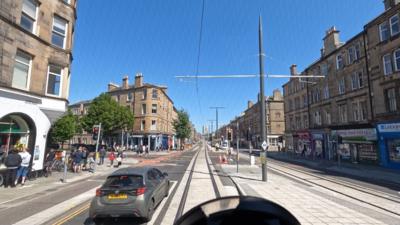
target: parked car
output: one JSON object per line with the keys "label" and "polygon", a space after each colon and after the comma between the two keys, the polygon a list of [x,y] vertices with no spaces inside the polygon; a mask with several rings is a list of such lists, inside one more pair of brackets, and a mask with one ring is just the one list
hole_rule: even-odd
{"label": "parked car", "polygon": [[163,198],[168,196],[170,183],[169,185],[168,173],[163,173],[158,169],[150,167],[137,167],[133,168],[124,168],[116,171],[106,178],[105,182],[100,188],[96,190],[96,194],[91,203],[89,211],[89,217],[97,224],[101,224],[103,219],[115,217],[133,217],[142,218],[146,221],[150,221],[156,207],[163,199]]}

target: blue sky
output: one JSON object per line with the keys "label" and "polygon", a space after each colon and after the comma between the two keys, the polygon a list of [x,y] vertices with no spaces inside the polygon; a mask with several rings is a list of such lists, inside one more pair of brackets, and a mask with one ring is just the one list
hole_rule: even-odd
{"label": "blue sky", "polygon": [[[112,2],[100,0],[79,0],[78,5],[78,18],[75,30],[70,98],[71,103],[92,98],[105,91],[109,82],[121,84],[123,75],[128,75],[132,83],[137,72],[143,72],[145,82],[159,84],[168,86],[168,93],[178,109],[186,109],[198,129],[210,119],[215,119],[215,112],[208,107],[217,105],[226,107],[220,113],[220,124],[226,123],[244,110],[248,100],[256,100],[259,86],[257,78],[212,80],[198,80],[198,95],[196,91],[196,84],[194,80],[182,82],[173,77],[177,75],[195,74],[196,70],[202,0],[117,0]],[[259,72],[258,61],[258,16],[261,12],[263,20],[264,50],[267,56],[265,62],[266,74],[288,74],[290,64],[297,64],[300,72],[319,57],[322,41],[326,30],[334,24],[339,30],[341,41],[345,41],[361,31],[364,25],[384,10],[382,0],[281,0],[277,1],[259,0],[205,0],[205,7],[199,69],[199,74],[255,74]],[[270,95],[273,89],[280,88],[288,79],[266,79],[266,95]]]}

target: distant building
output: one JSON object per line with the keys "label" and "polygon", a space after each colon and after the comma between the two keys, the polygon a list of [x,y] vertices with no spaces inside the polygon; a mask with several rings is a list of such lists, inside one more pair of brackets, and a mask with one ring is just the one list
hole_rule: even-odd
{"label": "distant building", "polygon": [[76,18],[76,0],[54,0],[50,1],[24,0],[1,0],[0,7],[0,141],[0,148],[5,147],[6,151],[16,144],[23,144],[28,147],[29,151],[33,156],[33,170],[42,170],[48,133],[52,123],[65,113],[69,95],[74,31]]}
{"label": "distant building", "polygon": [[[229,125],[222,126],[219,133],[226,138],[228,137],[228,131],[232,131],[232,143],[235,147],[236,145],[237,138],[239,138],[239,143],[240,147],[251,148],[260,148],[263,141],[261,138],[260,117],[260,102],[258,101],[254,105],[252,101],[248,101],[248,107],[241,115],[230,121]],[[282,143],[278,143],[279,137],[284,135],[285,128],[284,115],[283,96],[279,90],[274,90],[272,96],[265,96],[266,108],[266,121],[267,141],[270,150],[277,150],[279,144],[282,148]],[[239,131],[238,133],[237,126],[239,126]]]}
{"label": "distant building", "polygon": [[[85,115],[86,115],[90,106],[91,100],[87,100],[85,101],[81,101],[70,105],[67,107],[71,110],[72,114],[81,118]],[[89,145],[95,144],[95,140],[93,140],[93,138],[92,134],[87,132],[84,130],[82,130],[81,133],[74,135],[74,136],[71,140],[71,144],[91,144]]]}
{"label": "distant building", "polygon": [[[173,126],[173,120],[177,118],[177,113],[172,100],[167,94],[167,87],[143,82],[143,75],[139,72],[135,77],[135,83],[132,85],[129,84],[128,75],[123,78],[121,86],[111,83],[108,84],[108,89],[107,93],[111,95],[119,104],[128,108],[134,113],[134,124],[132,128],[127,128],[127,131],[115,137],[115,141],[119,144],[127,144],[131,146],[137,146],[144,145],[149,146],[151,150],[158,148],[168,149],[167,148],[175,145],[175,132]],[[120,136],[124,137],[122,142]]]}

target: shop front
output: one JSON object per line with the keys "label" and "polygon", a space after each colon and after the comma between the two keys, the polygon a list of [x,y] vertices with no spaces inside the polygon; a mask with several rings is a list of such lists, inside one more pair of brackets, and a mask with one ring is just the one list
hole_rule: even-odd
{"label": "shop front", "polygon": [[325,133],[322,131],[317,130],[315,131],[311,131],[311,151],[313,155],[316,159],[320,159],[325,158]]}
{"label": "shop front", "polygon": [[296,146],[295,149],[296,153],[303,155],[307,157],[310,157],[312,153],[311,139],[311,135],[309,131],[298,131],[296,134],[297,139],[296,144],[297,148]]}
{"label": "shop front", "polygon": [[[362,129],[354,129],[332,130],[331,133],[331,137],[337,144],[337,149],[341,157],[341,159],[350,161],[354,163],[371,163],[375,164],[378,163],[377,138],[376,129],[372,128],[364,128]],[[342,140],[342,144],[338,142],[340,136]]]}
{"label": "shop front", "polygon": [[389,168],[396,169],[400,169],[400,122],[395,122],[391,123],[386,123],[378,124],[377,127],[379,139],[380,158],[380,162],[382,166]]}
{"label": "shop front", "polygon": [[[3,159],[10,149],[23,146],[28,148],[28,152],[32,155],[31,164],[33,170],[42,170],[45,155],[48,132],[52,123],[64,113],[66,109],[66,101],[43,97],[39,97],[34,95],[17,93],[13,91],[0,88],[0,107],[0,121],[0,153]],[[0,167],[4,168],[4,164]]]}

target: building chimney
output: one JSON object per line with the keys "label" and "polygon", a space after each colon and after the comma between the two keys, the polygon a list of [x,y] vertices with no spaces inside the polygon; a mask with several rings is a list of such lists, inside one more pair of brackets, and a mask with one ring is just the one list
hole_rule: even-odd
{"label": "building chimney", "polygon": [[383,0],[384,5],[385,9],[385,11],[393,7],[399,3],[400,3],[400,0]]}
{"label": "building chimney", "polygon": [[335,26],[332,26],[331,28],[326,31],[326,35],[323,39],[324,43],[324,56],[327,55],[337,49],[341,45],[339,37],[339,31],[338,29],[337,31]]}
{"label": "building chimney", "polygon": [[135,88],[143,86],[143,77],[142,73],[137,73],[135,77]]}
{"label": "building chimney", "polygon": [[119,87],[119,86],[113,83],[109,83],[108,86],[108,91],[111,91]]}
{"label": "building chimney", "polygon": [[248,107],[248,109],[252,107],[253,106],[253,102],[249,100],[248,103],[247,109]]}
{"label": "building chimney", "polygon": [[278,101],[282,100],[282,95],[280,90],[279,89],[275,89],[273,92],[273,99],[274,101]]}
{"label": "building chimney", "polygon": [[128,76],[125,76],[122,80],[122,85],[123,89],[128,89],[129,87],[129,80]]}
{"label": "building chimney", "polygon": [[290,67],[290,74],[293,75],[298,75],[297,70],[297,65],[296,64],[292,64]]}

